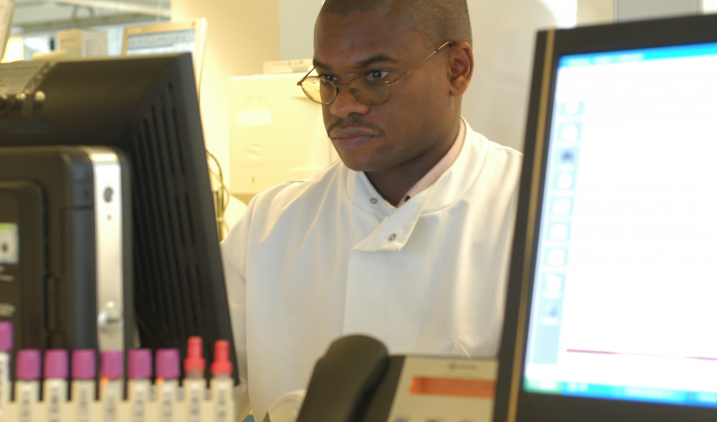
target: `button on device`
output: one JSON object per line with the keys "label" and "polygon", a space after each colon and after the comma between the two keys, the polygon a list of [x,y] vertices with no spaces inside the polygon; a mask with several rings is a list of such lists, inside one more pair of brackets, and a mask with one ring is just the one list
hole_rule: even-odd
{"label": "button on device", "polygon": [[98,326],[103,333],[109,335],[114,335],[120,332],[120,330],[123,326],[123,320],[121,312],[115,305],[113,302],[108,302],[99,313],[98,318]]}
{"label": "button on device", "polygon": [[377,204],[378,201],[377,198],[371,198],[370,201],[373,204]]}
{"label": "button on device", "polygon": [[111,187],[107,187],[104,191],[104,198],[105,202],[109,203],[112,202],[113,197],[114,193],[113,189]]}
{"label": "button on device", "polygon": [[392,234],[388,237],[389,242],[390,241],[394,241],[397,237],[398,236],[394,233]]}

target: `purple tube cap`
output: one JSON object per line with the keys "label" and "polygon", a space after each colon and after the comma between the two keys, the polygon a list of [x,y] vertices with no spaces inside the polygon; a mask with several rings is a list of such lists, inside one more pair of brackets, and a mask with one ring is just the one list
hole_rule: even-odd
{"label": "purple tube cap", "polygon": [[0,352],[11,352],[13,348],[13,326],[11,322],[4,321],[0,323]]}
{"label": "purple tube cap", "polygon": [[68,354],[67,350],[59,349],[51,349],[45,351],[44,368],[44,379],[67,379],[68,375]]}
{"label": "purple tube cap", "polygon": [[41,371],[41,351],[37,349],[22,349],[17,353],[16,370],[16,376],[18,380],[32,381],[40,379]]}
{"label": "purple tube cap", "polygon": [[151,349],[145,349],[136,349],[130,350],[128,360],[128,374],[129,378],[140,379],[144,379],[151,378],[152,374],[152,353]]}
{"label": "purple tube cap", "polygon": [[170,380],[179,379],[180,375],[180,355],[178,349],[159,349],[156,353],[156,376],[159,377]]}
{"label": "purple tube cap", "polygon": [[72,352],[72,378],[76,380],[92,380],[96,378],[96,357],[94,349],[79,349]]}
{"label": "purple tube cap", "polygon": [[124,369],[123,360],[124,357],[122,351],[103,351],[101,354],[101,376],[114,380],[122,378]]}

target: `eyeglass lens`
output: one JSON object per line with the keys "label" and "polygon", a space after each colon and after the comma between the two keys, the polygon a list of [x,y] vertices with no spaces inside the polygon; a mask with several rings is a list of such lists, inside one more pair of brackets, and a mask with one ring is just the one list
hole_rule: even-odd
{"label": "eyeglass lens", "polygon": [[[357,99],[363,103],[370,105],[379,105],[384,103],[387,99],[390,93],[390,88],[382,81],[371,81],[365,78],[358,78],[353,80],[348,84],[348,88],[351,94]],[[314,101],[324,104],[329,104],[333,102],[338,92],[338,87],[329,81],[319,77],[307,77],[301,85],[305,93]]]}

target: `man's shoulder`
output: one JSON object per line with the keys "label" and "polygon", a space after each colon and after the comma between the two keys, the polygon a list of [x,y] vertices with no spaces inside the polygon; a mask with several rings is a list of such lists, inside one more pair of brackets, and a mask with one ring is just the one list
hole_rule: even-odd
{"label": "man's shoulder", "polygon": [[[258,194],[251,200],[246,210],[233,227],[226,239],[222,242],[225,248],[245,248],[250,238],[255,237],[263,238],[278,227],[286,228],[295,226],[298,221],[308,221],[316,215],[321,208],[329,202],[337,203],[345,190],[344,186],[348,169],[338,160],[307,180],[297,180],[284,182]],[[334,201],[326,201],[330,197]]]}
{"label": "man's shoulder", "polygon": [[348,169],[343,164],[340,160],[337,160],[309,179],[288,181],[268,189],[256,195],[252,200],[249,207],[257,210],[266,211],[270,209],[277,210],[285,210],[293,204],[305,202],[311,203],[315,200],[328,194],[340,194],[342,185],[340,180],[344,180]]}
{"label": "man's shoulder", "polygon": [[503,155],[513,160],[522,161],[523,153],[515,149],[490,140],[480,133],[473,131],[469,126],[467,133],[466,141],[470,140],[479,148],[485,149],[487,153],[495,155]]}
{"label": "man's shoulder", "polygon": [[497,179],[502,181],[503,186],[517,186],[520,174],[522,170],[523,154],[515,149],[490,140],[483,135],[474,131],[468,127],[464,149],[465,155],[463,162],[463,166],[467,166],[473,169],[473,173],[470,171],[466,172],[473,175],[473,177],[478,178],[482,175],[493,174]]}

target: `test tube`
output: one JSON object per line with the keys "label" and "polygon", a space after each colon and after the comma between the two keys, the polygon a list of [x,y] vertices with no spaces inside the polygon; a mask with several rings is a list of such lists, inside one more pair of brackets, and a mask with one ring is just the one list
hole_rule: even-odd
{"label": "test tube", "polygon": [[17,407],[17,416],[16,420],[19,422],[33,422],[35,419],[35,411],[38,406],[40,389],[39,381],[41,373],[41,352],[37,349],[24,349],[18,351],[16,365],[15,399]]}
{"label": "test tube", "polygon": [[2,415],[9,405],[11,394],[10,374],[11,354],[13,347],[13,323],[4,321],[0,323],[0,415]]}
{"label": "test tube", "polygon": [[201,405],[203,400],[206,387],[206,382],[203,377],[205,368],[205,361],[203,357],[201,337],[193,336],[188,339],[187,356],[184,361],[185,378],[183,384],[184,398],[187,422],[200,422],[201,418]]}
{"label": "test tube", "polygon": [[92,405],[96,397],[95,389],[96,367],[96,357],[94,349],[79,349],[73,351],[72,355],[71,372],[72,376],[71,397],[75,407],[74,422],[90,422],[94,419],[92,412]]}
{"label": "test tube", "polygon": [[180,374],[180,357],[178,349],[159,349],[156,353],[156,378],[155,389],[158,402],[158,421],[163,422],[173,422],[175,419],[175,404],[177,401],[177,396]]}
{"label": "test tube", "polygon": [[232,403],[233,383],[232,375],[233,365],[229,358],[229,343],[225,340],[219,340],[215,342],[214,355],[214,359],[211,365],[212,378],[210,382],[211,397],[213,405],[214,418],[214,422],[229,422],[234,420]]}
{"label": "test tube", "polygon": [[148,420],[148,404],[151,394],[152,358],[152,354],[151,349],[130,349],[128,360],[128,374],[129,378],[128,385],[128,397],[132,422],[144,422]]}
{"label": "test tube", "polygon": [[101,370],[100,395],[102,422],[120,422],[120,412],[119,408],[123,395],[122,380],[124,368],[122,351],[103,351],[101,354]]}
{"label": "test tube", "polygon": [[65,409],[65,404],[67,400],[68,354],[67,350],[57,349],[45,350],[44,369],[43,396],[46,411],[45,418],[45,422],[61,422],[65,419],[62,413]]}

